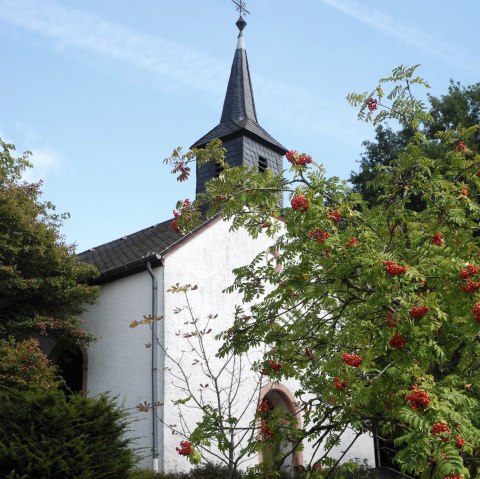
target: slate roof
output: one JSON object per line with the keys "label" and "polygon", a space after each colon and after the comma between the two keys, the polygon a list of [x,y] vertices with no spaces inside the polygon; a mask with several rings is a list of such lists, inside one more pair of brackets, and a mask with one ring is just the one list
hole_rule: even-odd
{"label": "slate roof", "polygon": [[[243,33],[240,31],[238,44],[235,53],[224,102],[220,123],[192,145],[191,148],[198,148],[203,147],[210,141],[217,138],[223,139],[228,136],[245,134],[250,135],[275,149],[283,155],[287,150],[259,125],[257,117],[253,92],[246,51],[243,42]],[[242,29],[247,24],[241,19],[244,23]]]}
{"label": "slate roof", "polygon": [[224,139],[238,132],[242,134],[250,135],[271,147],[279,151],[279,153],[283,155],[288,150],[276,140],[256,122],[250,119],[243,119],[241,120],[229,120],[218,125],[192,145],[191,148],[199,148],[203,147],[212,140],[217,138]]}
{"label": "slate roof", "polygon": [[145,268],[144,263],[147,259],[155,259],[157,254],[158,257],[174,244],[181,241],[182,237],[172,231],[170,224],[172,220],[170,220],[157,224],[118,239],[90,249],[78,254],[79,260],[96,266],[100,273],[99,282],[104,282],[110,278],[123,276]]}

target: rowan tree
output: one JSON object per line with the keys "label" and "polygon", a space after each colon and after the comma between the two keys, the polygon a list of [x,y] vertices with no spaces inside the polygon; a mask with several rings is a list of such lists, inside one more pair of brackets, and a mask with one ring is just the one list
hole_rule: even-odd
{"label": "rowan tree", "polygon": [[[373,204],[382,192],[374,188],[370,182],[376,177],[377,168],[390,165],[407,145],[413,134],[408,124],[402,123],[397,131],[392,124],[378,124],[375,129],[375,140],[363,142],[364,150],[361,154],[358,171],[352,171],[349,180],[352,184],[354,190],[362,194],[363,198]],[[428,112],[433,119],[423,126],[426,137],[430,140],[434,140],[437,133],[449,129],[454,129],[458,126],[469,127],[480,123],[480,83],[464,87],[460,83],[451,81],[447,93],[438,97],[428,94],[428,101],[430,105]],[[428,148],[428,157],[442,156],[445,152],[436,151],[441,145],[434,141],[429,141],[422,144],[423,148]],[[479,131],[470,139],[469,148],[479,152],[480,136]]]}
{"label": "rowan tree", "polygon": [[[371,92],[348,95],[349,101],[359,108],[359,117],[376,125],[395,119],[411,131],[411,137],[388,166],[379,168],[374,181],[381,194],[372,206],[342,180],[328,177],[323,167],[304,154],[293,151],[286,153],[294,179],[274,177],[269,170],[262,173],[226,166],[219,142],[183,155],[178,149],[170,162],[215,161],[223,166],[223,173],[207,185],[206,192],[184,210],[181,202],[176,225],[182,231],[194,224],[198,211],[208,205],[207,216],[219,213],[235,228],[245,227],[254,238],[262,231],[272,236],[273,247],[278,253],[274,264],[267,264],[258,257],[251,264],[236,270],[236,280],[229,289],[241,292],[246,303],[255,303],[248,321],[240,314],[223,336],[223,353],[244,352],[265,343],[271,351],[257,365],[258,371],[267,371],[272,381],[295,377],[301,387],[295,393],[302,406],[303,426],[292,442],[304,440],[329,448],[347,426],[361,432],[395,437],[396,461],[401,471],[434,479],[477,477],[480,454],[480,252],[478,236],[480,208],[476,200],[480,186],[480,157],[471,146],[479,126],[459,127],[437,133],[432,140],[425,133],[432,119],[422,102],[415,99],[413,89],[429,85],[415,74],[415,67],[398,67]],[[275,427],[268,436],[260,434],[257,441],[264,445],[286,431]],[[288,191],[291,207],[278,209],[278,195]],[[428,156],[430,142],[441,156]]]}

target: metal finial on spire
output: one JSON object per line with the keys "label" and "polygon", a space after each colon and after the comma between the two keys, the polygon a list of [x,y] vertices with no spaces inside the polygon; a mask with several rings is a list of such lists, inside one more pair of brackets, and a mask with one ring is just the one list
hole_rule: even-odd
{"label": "metal finial on spire", "polygon": [[232,2],[236,5],[236,9],[240,14],[241,17],[250,13],[246,8],[246,2],[243,0],[232,0]]}

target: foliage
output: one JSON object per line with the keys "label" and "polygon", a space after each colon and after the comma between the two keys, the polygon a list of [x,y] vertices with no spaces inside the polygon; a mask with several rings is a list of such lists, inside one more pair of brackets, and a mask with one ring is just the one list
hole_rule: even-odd
{"label": "foliage", "polygon": [[106,478],[119,479],[128,477],[127,472],[134,466],[135,458],[124,435],[128,428],[128,422],[124,411],[105,395],[94,398],[88,398],[75,394],[67,397],[63,392],[55,389],[46,391],[34,390],[18,391],[1,388],[0,399],[2,406],[0,413],[0,469],[6,478],[38,478],[43,477],[67,479],[95,479]]}
{"label": "foliage", "polygon": [[58,385],[58,380],[56,376],[56,369],[41,350],[37,339],[30,339],[16,342],[11,338],[8,340],[0,340],[0,381],[2,385],[18,389],[26,389],[35,386],[41,389],[48,389]]}
{"label": "foliage", "polygon": [[[375,140],[362,143],[365,149],[361,156],[359,171],[351,173],[350,181],[354,186],[354,190],[361,193],[364,199],[373,204],[383,191],[374,188],[371,183],[375,176],[378,168],[386,167],[392,163],[406,146],[412,137],[413,133],[408,123],[401,122],[399,131],[394,131],[389,125],[377,124],[375,131]],[[434,140],[439,132],[449,129],[454,129],[458,126],[469,127],[480,123],[480,83],[466,87],[451,81],[447,94],[437,97],[430,95],[428,97],[430,107],[428,112],[432,120],[422,126],[425,134],[429,140]],[[437,151],[441,145],[433,141],[429,141],[420,146],[432,157],[444,155],[445,151]],[[480,145],[480,134],[478,129],[469,142],[470,148],[479,151]]]}
{"label": "foliage", "polygon": [[[228,477],[229,471],[227,467],[223,465],[211,463],[207,463],[203,465],[194,467],[193,469],[188,472],[179,472],[157,473],[150,471],[134,471],[127,479],[223,479]],[[237,471],[232,479],[241,479],[243,476],[242,472]]]}
{"label": "foliage", "polygon": [[59,340],[83,346],[90,338],[82,329],[78,317],[84,304],[95,302],[96,290],[85,283],[97,274],[91,266],[78,262],[74,253],[74,247],[65,244],[59,232],[59,228],[66,215],[56,215],[52,203],[41,201],[41,183],[29,183],[22,180],[22,175],[29,166],[28,159],[29,151],[17,158],[13,157],[14,146],[6,143],[0,139],[0,222],[1,226],[0,241],[0,335],[4,337],[8,335],[17,339],[21,339],[34,333],[49,335]]}
{"label": "foliage", "polygon": [[[256,453],[256,449],[252,445],[256,429],[252,425],[252,405],[258,404],[261,383],[256,374],[251,372],[251,365],[246,355],[227,354],[220,360],[214,356],[221,344],[213,338],[214,328],[219,332],[218,323],[218,314],[211,314],[204,318],[200,318],[195,315],[190,298],[198,289],[197,285],[183,285],[175,284],[166,291],[178,297],[173,313],[183,322],[184,327],[176,332],[179,341],[184,340],[184,346],[177,349],[168,349],[156,338],[157,344],[166,359],[165,373],[177,391],[178,398],[172,403],[178,414],[174,424],[164,422],[165,426],[179,437],[179,445],[176,449],[178,454],[185,457],[191,464],[197,465],[202,458],[207,461],[205,474],[212,460],[220,464],[211,470],[222,468],[222,478],[233,479],[237,477],[238,471],[247,458]],[[133,328],[143,325],[151,326],[154,321],[164,321],[163,317],[154,318],[147,316],[140,321],[134,320],[129,326]],[[157,412],[158,406],[144,401],[136,407],[140,412]],[[198,423],[192,423],[192,411],[197,411]]]}
{"label": "foliage", "polygon": [[[480,442],[480,281],[478,229],[480,209],[476,199],[480,189],[480,157],[471,146],[479,127],[459,127],[439,133],[433,141],[425,133],[432,119],[421,102],[414,98],[411,86],[427,86],[425,81],[415,75],[415,68],[398,67],[370,93],[349,95],[350,102],[360,107],[360,117],[375,124],[393,118],[401,121],[412,131],[408,141],[389,165],[378,169],[374,184],[382,193],[372,206],[337,178],[328,178],[322,165],[292,163],[293,180],[274,178],[271,172],[259,173],[242,168],[225,168],[222,174],[207,185],[205,194],[198,197],[192,208],[207,208],[207,216],[221,212],[233,229],[246,228],[254,238],[263,232],[272,236],[273,249],[279,253],[274,262],[265,263],[260,256],[246,267],[237,269],[235,282],[228,290],[242,292],[244,302],[258,301],[248,319],[240,309],[232,327],[224,333],[222,354],[244,353],[265,343],[270,350],[256,367],[274,381],[293,377],[301,385],[296,395],[302,407],[303,427],[292,439],[290,429],[277,428],[270,437],[283,434],[293,445],[307,439],[327,452],[317,460],[322,463],[345,429],[352,428],[358,436],[367,430],[380,435],[396,434],[396,461],[402,471],[426,478],[477,477]],[[275,199],[280,191],[289,191],[293,207],[281,210],[282,222],[273,219],[280,214]],[[217,141],[201,152],[202,157],[222,163],[222,151]],[[437,423],[446,423],[451,432],[443,436],[432,432]],[[195,224],[180,218],[179,228],[183,231]],[[256,445],[261,450],[270,440],[260,436]]]}

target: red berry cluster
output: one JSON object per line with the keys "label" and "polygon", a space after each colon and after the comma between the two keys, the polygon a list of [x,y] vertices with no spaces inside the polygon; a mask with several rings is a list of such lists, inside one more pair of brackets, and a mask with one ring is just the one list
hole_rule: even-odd
{"label": "red berry cluster", "polygon": [[457,474],[452,472],[450,475],[444,477],[444,479],[463,479],[463,474]]}
{"label": "red berry cluster", "polygon": [[292,165],[299,166],[304,166],[313,162],[312,157],[304,153],[300,154],[295,150],[290,150],[285,155],[287,159]]}
{"label": "red berry cluster", "polygon": [[420,408],[424,408],[428,406],[430,400],[426,391],[417,388],[414,384],[411,388],[412,391],[411,394],[405,396],[405,399],[411,403],[411,407],[415,410],[419,410]]}
{"label": "red berry cluster", "polygon": [[382,261],[382,263],[385,267],[387,274],[391,275],[392,276],[397,276],[406,273],[408,270],[408,266],[401,266],[396,263],[396,262],[388,260],[389,261]]}
{"label": "red berry cluster", "polygon": [[443,240],[443,234],[441,233],[437,233],[431,237],[431,243],[440,246],[442,246],[444,241]]}
{"label": "red berry cluster", "polygon": [[343,380],[343,382],[339,377],[335,377],[334,380],[334,386],[337,390],[342,391],[349,385],[349,382],[347,380]]}
{"label": "red berry cluster", "polygon": [[464,142],[463,141],[459,141],[459,142],[455,148],[455,151],[460,152],[464,152],[467,148]]}
{"label": "red berry cluster", "polygon": [[305,350],[304,351],[307,358],[308,359],[313,361],[315,358],[315,356],[309,348],[305,348]]}
{"label": "red berry cluster", "polygon": [[177,234],[181,234],[181,231],[176,220],[172,220],[170,224],[171,229]]}
{"label": "red berry cluster", "polygon": [[425,316],[430,310],[431,309],[427,306],[423,305],[418,307],[415,306],[411,308],[410,312],[410,316],[415,319],[419,319]]}
{"label": "red berry cluster", "polygon": [[468,264],[465,269],[460,270],[459,274],[462,279],[466,279],[480,272],[480,267],[470,264]]}
{"label": "red berry cluster", "polygon": [[330,236],[329,232],[322,230],[318,229],[316,230],[311,230],[309,234],[312,239],[319,243],[324,243]]}
{"label": "red berry cluster", "polygon": [[393,337],[389,340],[388,344],[392,347],[398,349],[402,349],[405,347],[406,343],[405,339],[397,333],[395,333]]}
{"label": "red berry cluster", "polygon": [[175,448],[178,453],[178,454],[184,456],[188,456],[192,453],[194,449],[192,444],[190,441],[184,440],[186,441],[181,441],[180,446],[180,447]]}
{"label": "red berry cluster", "polygon": [[337,223],[342,221],[342,217],[338,209],[332,209],[327,213],[327,217],[332,220],[332,221]]}
{"label": "red berry cluster", "polygon": [[272,360],[270,360],[268,364],[269,364],[270,368],[274,371],[280,371],[282,367],[282,364],[276,361]]}
{"label": "red berry cluster", "polygon": [[308,200],[306,199],[304,195],[300,194],[298,194],[293,197],[291,201],[291,205],[294,210],[302,212],[306,212],[308,210],[309,206]]}
{"label": "red berry cluster", "polygon": [[469,277],[464,285],[463,283],[463,285],[459,288],[463,291],[467,293],[472,293],[479,289],[480,287],[480,282],[478,282],[472,281]]}
{"label": "red berry cluster", "polygon": [[456,447],[461,448],[459,449],[463,448],[465,441],[461,436],[456,436],[456,444],[455,442]]}
{"label": "red berry cluster", "polygon": [[357,246],[361,243],[360,242],[356,237],[353,237],[351,240],[350,239],[346,245],[347,248],[354,247],[352,246]]}
{"label": "red berry cluster", "polygon": [[346,364],[352,367],[358,368],[362,363],[362,361],[363,361],[361,357],[355,354],[352,354],[344,353],[341,358],[342,361]]}
{"label": "red berry cluster", "polygon": [[476,321],[480,322],[480,303],[477,303],[473,305],[472,309],[474,316],[476,320]]}
{"label": "red berry cluster", "polygon": [[371,111],[377,110],[378,106],[378,100],[374,99],[375,98],[370,98],[367,103],[367,106],[370,112]]}
{"label": "red berry cluster", "polygon": [[273,409],[271,401],[267,398],[264,398],[260,403],[257,409],[259,413],[268,413],[268,412]]}
{"label": "red berry cluster", "polygon": [[174,220],[171,221],[170,226],[173,231],[177,234],[181,234],[181,231],[176,220],[184,213],[187,217],[191,216],[192,212],[192,210],[191,212],[192,206],[191,202],[188,198],[186,199],[185,199],[180,211],[173,210]]}
{"label": "red berry cluster", "polygon": [[466,186],[461,189],[461,194],[466,197],[467,197],[469,193],[468,186],[467,188]]}
{"label": "red berry cluster", "polygon": [[263,420],[261,422],[260,429],[261,433],[267,438],[273,435],[273,431],[270,428],[267,421]]}
{"label": "red berry cluster", "polygon": [[397,321],[394,318],[394,313],[390,311],[387,313],[386,324],[387,326],[391,328],[395,327],[397,325]]}
{"label": "red berry cluster", "polygon": [[434,423],[431,429],[431,434],[435,436],[441,435],[440,439],[444,442],[448,442],[449,438],[449,436],[444,434],[446,433],[450,433],[451,431],[447,424],[445,423]]}

